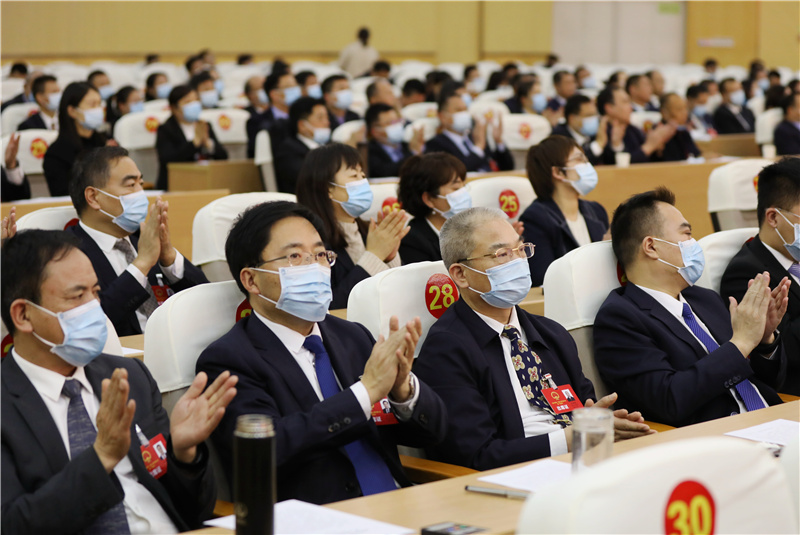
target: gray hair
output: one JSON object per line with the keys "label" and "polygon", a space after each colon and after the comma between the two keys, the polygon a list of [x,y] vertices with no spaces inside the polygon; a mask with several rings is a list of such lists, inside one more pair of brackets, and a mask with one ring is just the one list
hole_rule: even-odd
{"label": "gray hair", "polygon": [[459,213],[447,220],[441,228],[439,242],[443,260],[447,270],[452,265],[463,259],[468,258],[475,247],[474,235],[477,228],[494,220],[508,221],[506,214],[498,208],[480,207],[474,207]]}

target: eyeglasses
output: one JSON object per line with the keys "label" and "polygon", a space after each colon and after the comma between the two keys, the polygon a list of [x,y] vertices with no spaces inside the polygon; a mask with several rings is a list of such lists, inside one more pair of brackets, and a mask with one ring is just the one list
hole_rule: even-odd
{"label": "eyeglasses", "polygon": [[312,261],[320,264],[324,266],[333,266],[335,263],[338,256],[335,252],[328,250],[315,253],[301,252],[292,253],[288,255],[268,260],[261,263],[260,265],[281,260],[287,260],[290,267],[291,266],[297,266],[311,264]]}
{"label": "eyeglasses", "polygon": [[457,263],[464,262],[481,258],[495,258],[500,260],[500,263],[505,263],[517,258],[523,258],[527,259],[531,258],[534,254],[535,245],[531,243],[524,243],[519,246],[514,248],[506,247],[498,249],[495,253],[491,253],[474,257],[466,258],[457,261]]}

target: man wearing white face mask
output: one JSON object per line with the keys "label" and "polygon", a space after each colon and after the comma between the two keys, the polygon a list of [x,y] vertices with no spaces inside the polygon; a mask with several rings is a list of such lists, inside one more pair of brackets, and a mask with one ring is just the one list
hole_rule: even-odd
{"label": "man wearing white face mask", "polygon": [[615,210],[611,228],[613,250],[628,281],[625,286],[612,291],[598,312],[594,326],[595,358],[599,371],[610,388],[615,388],[627,407],[644,411],[652,420],[675,426],[682,426],[760,409],[781,402],[775,390],[785,378],[786,357],[777,330],[787,307],[788,281],[783,280],[770,292],[768,272],[757,274],[739,302],[730,297],[728,308],[716,292],[693,285],[702,275],[705,262],[702,249],[691,236],[691,227],[676,207],[674,194],[664,187],[633,196]]}
{"label": "man wearing white face mask", "polygon": [[36,129],[58,130],[58,112],[61,96],[61,91],[58,83],[55,77],[48,75],[44,75],[37,78],[32,85],[32,91],[34,99],[39,106],[40,112],[29,117],[18,126],[17,130]]}
{"label": "man wearing white face mask", "polygon": [[324,100],[328,110],[330,127],[334,129],[344,122],[361,119],[358,114],[349,109],[353,101],[353,94],[348,79],[342,75],[332,75],[324,80],[321,87]]}
{"label": "man wearing white face mask", "polygon": [[172,293],[208,281],[202,271],[187,260],[171,245],[168,215],[168,204],[158,199],[148,212],[148,201],[144,193],[141,174],[126,150],[118,147],[105,147],[91,151],[76,161],[69,193],[81,222],[67,230],[81,239],[80,247],[92,262],[101,285],[100,303],[120,336],[143,334],[148,317]]}
{"label": "man wearing white face mask", "polygon": [[[455,300],[430,330],[414,367],[414,372],[440,396],[448,408],[448,428],[445,440],[427,451],[434,459],[484,470],[564,453],[571,450],[572,440],[570,412],[558,412],[546,402],[546,388],[571,389],[574,398],[587,406],[594,405],[595,395],[592,383],[584,376],[573,340],[565,329],[551,320],[530,314],[517,306],[531,289],[527,258],[534,255],[534,244],[523,242],[502,211],[492,208],[472,208],[448,218],[441,230],[440,239],[442,258],[457,289],[451,289]],[[617,440],[652,433],[640,414],[620,410],[615,413],[615,435]],[[609,407],[617,398],[613,394],[597,402],[598,407]]]}
{"label": "man wearing white face mask", "polygon": [[370,105],[365,115],[368,141],[368,165],[369,177],[397,177],[401,166],[411,155],[421,154],[424,147],[423,129],[421,128],[415,131],[410,143],[403,141],[404,123],[398,112],[391,106],[381,103]]}
{"label": "man wearing white face mask", "polygon": [[[410,484],[398,461],[397,443],[430,444],[442,439],[446,412],[440,399],[410,372],[421,328],[418,318],[400,327],[396,318],[391,319],[388,337],[376,342],[364,327],[326,314],[332,298],[331,267],[337,260],[335,252],[326,250],[320,234],[325,231],[321,220],[304,206],[280,200],[250,207],[235,222],[226,240],[226,256],[232,275],[252,308],[252,313],[238,322],[228,333],[208,347],[199,357],[196,370],[207,372],[212,379],[227,369],[240,378],[237,395],[212,438],[231,482],[232,438],[237,417],[242,414],[265,414],[275,421],[279,501],[292,498],[320,504],[393,490]],[[385,417],[382,400],[387,398],[392,412],[378,426],[372,418],[373,410]]]}
{"label": "man wearing white face mask", "polygon": [[310,151],[329,142],[331,130],[328,120],[328,113],[323,101],[309,97],[301,97],[291,107],[288,125],[288,135],[275,150],[275,168],[277,184],[280,191],[295,194],[297,178],[306,156]]}
{"label": "man wearing white face mask", "polygon": [[714,127],[719,134],[743,133],[754,132],[754,128],[755,120],[753,112],[745,106],[745,94],[741,83],[732,78],[726,78],[720,82],[719,86],[722,102],[716,109],[713,115],[713,121]]}

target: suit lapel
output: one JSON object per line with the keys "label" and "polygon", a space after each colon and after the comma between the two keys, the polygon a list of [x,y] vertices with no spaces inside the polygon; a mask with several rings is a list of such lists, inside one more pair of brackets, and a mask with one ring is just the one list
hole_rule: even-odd
{"label": "suit lapel", "polygon": [[[769,272],[773,286],[784,277],[791,276],[788,272],[764,245],[757,235],[750,244],[746,244],[757,258],[762,262]],[[789,294],[795,299],[800,300],[800,285],[795,284],[793,280],[790,286]]]}
{"label": "suit lapel", "polygon": [[81,248],[90,259],[100,282],[101,288],[106,287],[116,279],[117,275],[104,253],[97,244],[79,225],[75,225],[72,230],[80,239],[82,244]]}
{"label": "suit lapel", "polygon": [[[682,294],[691,307],[694,313],[706,326],[718,345],[721,345],[732,337],[732,328],[730,323],[730,319],[726,314],[724,317],[719,314],[719,310],[714,311],[713,303],[703,297],[697,288],[689,287]],[[716,294],[712,297],[716,298]]]}
{"label": "suit lapel", "polygon": [[546,208],[551,217],[558,225],[568,244],[570,244],[573,249],[579,246],[567,223],[567,220],[556,203],[552,199],[542,200],[542,205]]}
{"label": "suit lapel", "polygon": [[585,220],[588,232],[593,242],[601,240],[605,231],[604,225],[601,221],[597,219],[588,202],[579,199],[579,209]]}
{"label": "suit lapel", "polygon": [[337,348],[346,348],[349,344],[339,336],[335,329],[330,328],[324,319],[319,325],[323,340],[323,343],[329,356],[333,370],[340,383],[343,390],[348,388],[357,381],[362,374],[363,370],[356,369],[355,360],[347,357],[346,355],[342,354],[341,350],[337,351]]}

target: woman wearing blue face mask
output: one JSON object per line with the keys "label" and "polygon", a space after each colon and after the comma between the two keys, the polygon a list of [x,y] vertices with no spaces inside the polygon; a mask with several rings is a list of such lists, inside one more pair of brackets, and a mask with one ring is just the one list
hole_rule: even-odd
{"label": "woman wearing blue face mask", "polygon": [[398,252],[401,241],[409,229],[405,227],[406,215],[404,210],[393,211],[384,216],[382,212],[368,222],[358,218],[371,207],[373,199],[372,191],[361,167],[360,155],[356,149],[340,143],[332,143],[314,149],[306,156],[298,177],[296,194],[298,203],[306,206],[322,219],[327,236],[326,245],[338,255],[336,263],[332,268],[331,279],[333,294],[331,309],[345,308],[351,290],[358,282],[392,267],[401,266],[401,261]]}
{"label": "woman wearing blue face mask", "polygon": [[129,113],[144,111],[144,101],[142,93],[131,86],[125,86],[114,95],[108,99],[106,110],[107,119],[109,123],[112,137],[116,123],[121,117]]}
{"label": "woman wearing blue face mask", "polygon": [[176,86],[171,92],[168,99],[172,115],[158,128],[156,140],[156,148],[159,159],[159,174],[156,185],[158,189],[168,190],[168,169],[167,164],[171,162],[191,162],[203,160],[226,160],[228,156],[227,150],[217,139],[213,129],[207,122],[200,119],[202,108],[197,92],[186,85]]}
{"label": "woman wearing blue face mask", "polygon": [[609,223],[606,211],[599,203],[579,198],[593,190],[597,183],[597,173],[573,138],[556,135],[552,135],[529,150],[527,157],[527,173],[537,197],[521,216],[520,221],[524,223],[523,237],[525,242],[532,242],[536,247],[536,255],[529,260],[532,284],[538,286],[542,285],[546,270],[553,261],[579,246],[609,238]]}
{"label": "woman wearing blue face mask", "polygon": [[71,169],[76,157],[84,151],[109,144],[116,144],[102,132],[106,127],[105,112],[99,92],[90,84],[83,82],[74,82],[65,87],[59,106],[59,136],[46,151],[43,163],[43,170],[51,196],[67,196]]}
{"label": "woman wearing blue face mask", "polygon": [[161,72],[154,72],[149,75],[146,80],[145,95],[145,101],[147,102],[158,99],[167,99],[172,88],[166,75]]}
{"label": "woman wearing blue face mask", "polygon": [[446,220],[458,213],[471,207],[472,202],[469,192],[465,187],[466,167],[458,158],[444,152],[436,152],[418,156],[413,156],[407,160],[400,170],[400,181],[398,189],[398,202],[413,217],[408,226],[410,230],[401,243],[400,254],[404,265],[417,262],[442,260],[439,242],[439,232]]}

